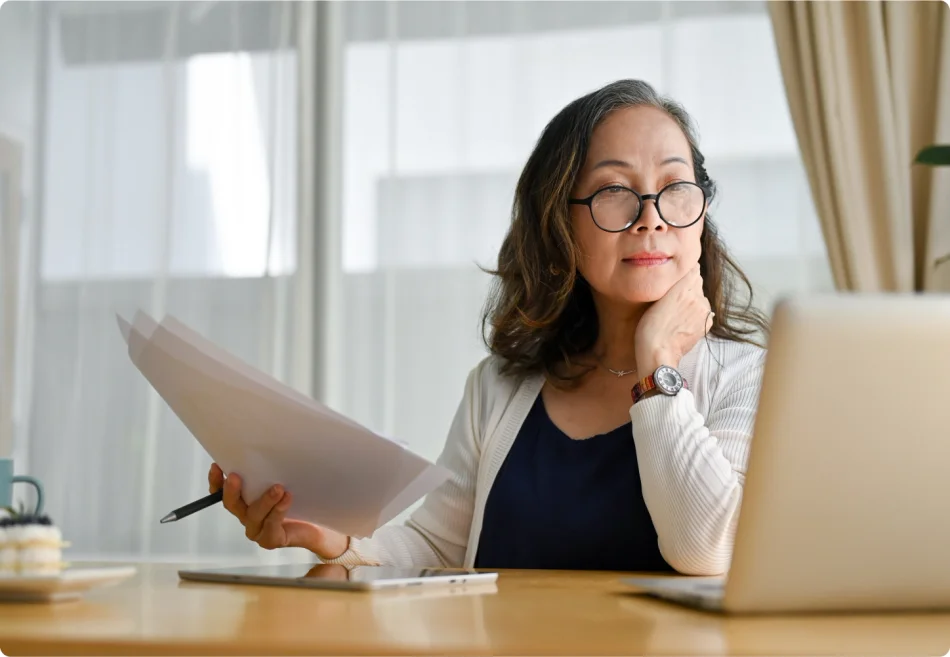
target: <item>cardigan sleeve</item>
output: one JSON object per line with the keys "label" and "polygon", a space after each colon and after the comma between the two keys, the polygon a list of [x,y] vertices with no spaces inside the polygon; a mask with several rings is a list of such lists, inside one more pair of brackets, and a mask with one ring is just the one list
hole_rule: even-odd
{"label": "cardigan sleeve", "polygon": [[686,575],[719,575],[728,571],[741,499],[763,371],[765,351],[754,346],[733,343],[724,349],[718,386],[706,418],[698,411],[693,393],[685,389],[674,397],[656,395],[633,405],[630,412],[644,499],[657,532],[660,552],[672,568]]}
{"label": "cardigan sleeve", "polygon": [[380,565],[426,567],[460,567],[464,561],[474,509],[481,429],[481,387],[485,369],[489,366],[487,359],[469,373],[465,386],[464,395],[451,424],[444,447],[437,461],[451,473],[449,478],[439,487],[427,495],[420,507],[413,512],[404,524],[391,524],[380,528],[369,538],[361,539],[351,538],[348,550],[339,557],[325,562],[350,566],[363,565]]}

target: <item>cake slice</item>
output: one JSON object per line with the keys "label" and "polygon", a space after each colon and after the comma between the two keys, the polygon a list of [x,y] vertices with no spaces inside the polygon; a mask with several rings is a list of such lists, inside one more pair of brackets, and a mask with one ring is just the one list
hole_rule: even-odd
{"label": "cake slice", "polygon": [[14,542],[14,533],[12,530],[11,518],[5,517],[0,519],[0,576],[15,574],[17,569],[18,557],[18,551],[17,546]]}
{"label": "cake slice", "polygon": [[0,576],[8,574],[42,574],[57,573],[66,565],[62,558],[62,548],[68,546],[63,541],[60,529],[45,515],[17,514],[0,520]]}

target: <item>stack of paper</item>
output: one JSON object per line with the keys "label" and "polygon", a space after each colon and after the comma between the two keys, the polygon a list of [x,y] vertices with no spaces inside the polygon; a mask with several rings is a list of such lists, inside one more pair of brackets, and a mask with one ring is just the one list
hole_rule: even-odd
{"label": "stack of paper", "polygon": [[243,498],[250,503],[276,483],[292,493],[294,500],[287,517],[308,521],[360,539],[370,535],[448,478],[449,472],[295,390],[228,353],[172,317],[166,317],[160,323],[139,311],[131,322],[117,317],[132,362],[225,473],[238,473],[243,481]]}

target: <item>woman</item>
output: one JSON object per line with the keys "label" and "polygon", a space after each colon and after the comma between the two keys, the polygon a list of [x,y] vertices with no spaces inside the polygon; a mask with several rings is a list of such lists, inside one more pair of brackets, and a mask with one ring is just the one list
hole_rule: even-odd
{"label": "woman", "polygon": [[[678,571],[685,574],[716,575],[728,570],[765,353],[752,339],[767,329],[764,318],[751,308],[750,283],[728,256],[706,211],[715,191],[686,112],[642,81],[615,82],[569,104],[546,126],[518,182],[510,230],[500,252],[494,292],[486,313],[489,356],[472,371],[439,461],[453,476],[429,496],[404,525],[383,526],[371,539],[353,539],[305,522],[284,519],[293,495],[277,486],[250,504],[241,499],[239,473],[226,478],[215,464],[208,475],[212,492],[224,486],[224,506],[244,524],[247,537],[266,548],[306,547],[326,562],[347,565],[364,564]],[[749,290],[749,305],[735,298],[737,282]]]}

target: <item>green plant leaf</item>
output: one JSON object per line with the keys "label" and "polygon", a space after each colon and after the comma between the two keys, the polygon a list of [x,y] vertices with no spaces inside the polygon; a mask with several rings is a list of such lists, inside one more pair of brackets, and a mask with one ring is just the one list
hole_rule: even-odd
{"label": "green plant leaf", "polygon": [[924,148],[918,154],[915,160],[916,163],[935,166],[950,166],[950,145],[933,145]]}

